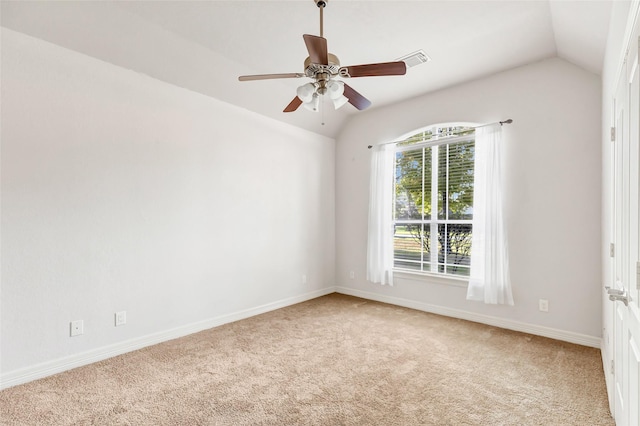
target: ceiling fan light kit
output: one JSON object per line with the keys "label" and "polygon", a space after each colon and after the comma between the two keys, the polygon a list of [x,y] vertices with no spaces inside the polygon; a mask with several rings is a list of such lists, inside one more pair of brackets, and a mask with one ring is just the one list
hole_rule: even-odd
{"label": "ceiling fan light kit", "polygon": [[320,105],[320,97],[327,94],[333,103],[335,110],[350,102],[357,110],[364,110],[370,106],[371,102],[351,87],[337,78],[347,78],[400,75],[406,74],[407,64],[401,60],[391,62],[357,65],[341,67],[338,57],[328,52],[327,41],[323,36],[323,10],[327,3],[325,0],[314,0],[320,11],[320,36],[304,34],[303,38],[309,54],[304,63],[304,73],[265,74],[240,76],[239,81],[309,77],[314,80],[299,87],[296,92],[296,96],[282,112],[295,112],[301,104],[306,109],[317,112]]}

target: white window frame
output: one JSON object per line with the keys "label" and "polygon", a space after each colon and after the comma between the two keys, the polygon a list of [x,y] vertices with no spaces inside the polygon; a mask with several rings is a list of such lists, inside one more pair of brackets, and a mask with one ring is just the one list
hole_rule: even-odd
{"label": "white window frame", "polygon": [[[446,146],[469,141],[472,137],[475,143],[475,133],[458,136],[440,136],[436,134],[428,140],[407,145],[398,145],[403,142],[395,143],[394,156],[399,152],[413,151],[431,147],[431,175],[431,193],[432,217],[426,219],[423,212],[423,219],[395,219],[396,211],[394,207],[392,221],[395,229],[396,225],[424,224],[430,226],[430,236],[431,240],[430,247],[438,247],[438,225],[443,224],[472,224],[472,219],[465,220],[443,219],[438,219],[437,214],[438,196],[438,183],[439,149]],[[400,277],[412,279],[422,276],[429,276],[433,281],[434,277],[437,282],[465,286],[469,279],[468,275],[460,275],[443,272],[436,270],[426,271],[394,266],[394,274]],[[474,128],[475,124],[467,123],[453,123],[449,124],[432,125],[408,134],[403,141],[428,130],[449,127],[461,127]],[[429,263],[438,269],[438,250],[431,249]],[[421,242],[421,260],[414,263],[421,265],[424,261],[424,247]],[[394,171],[394,185],[392,206],[396,205],[395,176]],[[413,263],[411,260],[401,259],[402,262]],[[394,254],[393,260],[395,265],[397,259]],[[445,265],[447,265],[445,256]],[[434,212],[436,217],[433,218]]]}

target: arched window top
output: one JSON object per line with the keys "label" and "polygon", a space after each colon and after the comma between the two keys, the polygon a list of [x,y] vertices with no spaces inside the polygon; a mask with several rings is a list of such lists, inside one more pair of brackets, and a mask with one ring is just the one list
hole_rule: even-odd
{"label": "arched window top", "polygon": [[452,122],[446,123],[432,124],[412,131],[400,137],[396,143],[399,146],[405,146],[417,143],[434,142],[453,137],[470,135],[474,134],[477,124],[469,122]]}

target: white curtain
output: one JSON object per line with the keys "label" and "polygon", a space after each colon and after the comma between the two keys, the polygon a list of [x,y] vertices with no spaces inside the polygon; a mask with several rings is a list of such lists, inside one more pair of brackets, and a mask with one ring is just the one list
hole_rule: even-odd
{"label": "white curtain", "polygon": [[393,191],[393,174],[395,159],[394,145],[379,145],[373,147],[371,163],[369,198],[368,233],[367,256],[367,280],[377,283],[393,285],[393,230],[392,213]]}
{"label": "white curtain", "polygon": [[474,204],[473,210],[471,264],[470,278],[467,295],[467,300],[483,301],[488,304],[514,304],[510,282],[508,252],[507,235],[503,212],[503,194],[501,166],[501,124],[496,124],[477,128],[475,141]]}

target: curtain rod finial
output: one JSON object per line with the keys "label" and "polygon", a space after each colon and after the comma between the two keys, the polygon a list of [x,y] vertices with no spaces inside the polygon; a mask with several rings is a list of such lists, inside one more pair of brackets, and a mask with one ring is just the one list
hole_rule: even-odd
{"label": "curtain rod finial", "polygon": [[500,124],[501,126],[505,124],[510,124],[514,121],[512,119],[508,119],[504,121],[500,121]]}
{"label": "curtain rod finial", "polygon": [[373,146],[372,145],[368,145],[368,149],[371,149]]}

